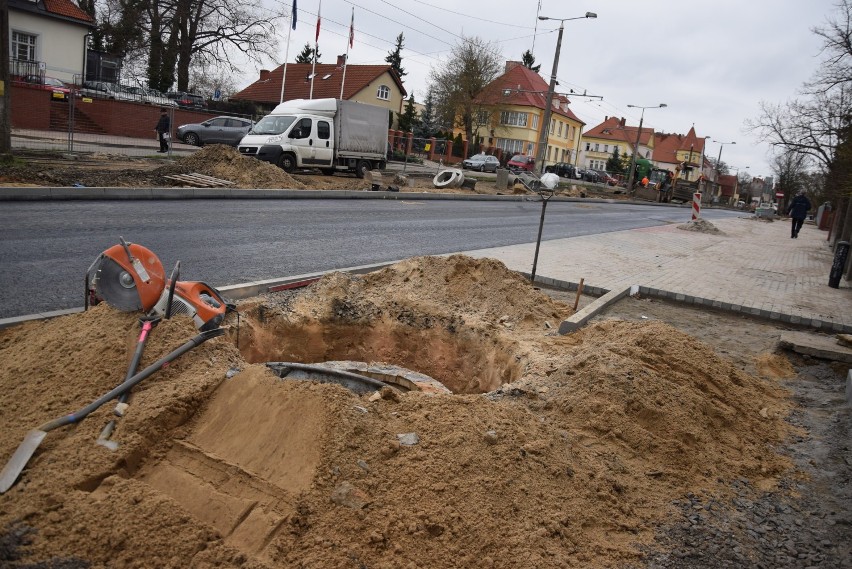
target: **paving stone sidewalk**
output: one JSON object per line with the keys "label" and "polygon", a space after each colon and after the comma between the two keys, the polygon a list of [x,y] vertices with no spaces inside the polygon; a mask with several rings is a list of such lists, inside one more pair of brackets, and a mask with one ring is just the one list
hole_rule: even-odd
{"label": "paving stone sidewalk", "polygon": [[[790,239],[790,220],[765,221],[745,216],[711,222],[724,233],[719,235],[679,229],[676,224],[541,242],[536,275],[576,284],[583,278],[585,286],[604,291],[639,285],[641,293],[667,297],[679,301],[734,311],[830,331],[852,332],[852,282],[841,278],[840,289],[829,288],[828,283],[833,254],[826,240],[827,232],[818,230],[813,224],[806,224],[796,239]],[[498,258],[511,269],[527,273],[531,271],[536,243],[522,245],[466,251],[467,256]]]}

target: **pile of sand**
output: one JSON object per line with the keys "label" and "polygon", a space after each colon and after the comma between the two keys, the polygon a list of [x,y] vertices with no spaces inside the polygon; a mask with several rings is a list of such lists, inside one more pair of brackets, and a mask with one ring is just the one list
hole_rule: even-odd
{"label": "pile of sand", "polygon": [[239,188],[305,189],[305,185],[295,179],[277,166],[254,158],[241,155],[235,148],[224,145],[210,145],[203,148],[190,156],[178,159],[176,165],[165,166],[157,170],[157,174],[167,174],[173,169],[177,169],[183,172],[193,172],[231,181]]}
{"label": "pile of sand", "polygon": [[[32,545],[23,549],[26,562],[33,563],[56,556],[98,566],[197,567],[614,567],[640,561],[639,547],[653,542],[655,527],[671,514],[672,502],[686,493],[720,493],[730,479],[747,478],[767,486],[790,465],[771,449],[786,435],[787,394],[770,381],[747,375],[701,342],[662,323],[603,322],[563,337],[551,329],[571,308],[550,299],[497,261],[454,256],[414,258],[360,278],[333,273],[303,291],[244,302],[238,352],[235,333],[206,343],[140,385],[114,438],[122,444],[115,453],[93,443],[112,411],[107,405],[77,426],[49,433],[15,487],[0,498],[0,527],[35,528]],[[121,381],[137,332],[136,317],[100,305],[85,313],[0,331],[0,460],[7,460],[30,427],[83,406]],[[388,347],[377,360],[394,359],[413,370],[462,368],[469,380],[514,368],[513,382],[482,393],[429,396],[385,390],[379,398],[359,397],[336,385],[278,381],[262,366],[245,362],[245,355],[258,362],[278,348],[283,356],[314,354],[322,358],[361,350],[362,361]],[[170,320],[155,328],[143,366],[195,334],[187,320]],[[243,370],[226,380],[227,370]]]}
{"label": "pile of sand", "polygon": [[678,229],[718,235],[723,235],[723,232],[710,222],[702,218],[699,218],[677,226]]}

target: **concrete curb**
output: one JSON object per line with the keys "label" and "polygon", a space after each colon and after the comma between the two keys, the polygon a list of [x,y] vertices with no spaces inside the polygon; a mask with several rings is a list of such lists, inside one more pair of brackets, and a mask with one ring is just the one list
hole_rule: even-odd
{"label": "concrete curb", "polygon": [[[118,188],[100,187],[0,187],[0,201],[53,201],[76,200],[123,200],[234,199],[354,199],[484,201],[541,201],[535,194],[506,194],[502,195],[480,194],[448,194],[421,192],[412,193],[360,190],[317,190],[263,189],[139,187]],[[651,206],[684,208],[690,204],[663,204],[651,202],[597,198],[575,198],[563,196],[554,196],[551,201],[589,203],[626,203]]]}
{"label": "concrete curb", "polygon": [[[820,319],[769,311],[763,309],[718,301],[712,299],[688,295],[640,285],[632,285],[638,288],[638,293],[642,295],[695,306],[699,308],[709,308],[770,321],[783,323],[798,327],[802,327],[824,332],[847,333],[852,333],[852,326]],[[580,284],[536,275],[535,282],[543,286],[570,291],[576,291]],[[606,296],[611,290],[584,284],[583,292],[592,296]],[[608,302],[604,305],[596,306],[595,314],[590,315],[585,321],[589,319],[613,302]],[[528,278],[529,273],[520,273]],[[570,322],[573,319],[567,319],[563,324]],[[560,333],[567,333],[562,331],[562,325],[560,325]],[[627,295],[617,297],[622,298]]]}
{"label": "concrete curb", "polygon": [[632,287],[628,287],[621,290],[613,290],[602,296],[567,319],[561,322],[558,330],[560,335],[564,335],[574,331],[582,327],[593,317],[599,312],[629,294]]}

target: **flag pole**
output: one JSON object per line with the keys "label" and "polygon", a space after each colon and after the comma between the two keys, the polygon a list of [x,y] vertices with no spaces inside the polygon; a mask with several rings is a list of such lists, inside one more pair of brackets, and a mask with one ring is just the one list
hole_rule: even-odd
{"label": "flag pole", "polygon": [[315,73],[315,69],[317,61],[318,47],[318,38],[320,29],[321,13],[321,0],[320,0],[319,5],[317,17],[317,24],[315,40],[315,45],[313,61],[312,66],[309,99],[312,99],[313,90]]}
{"label": "flag pole", "polygon": [[285,50],[285,62],[283,68],[280,98],[279,104],[284,102],[284,92],[285,86],[287,65],[289,54],[290,37],[292,29],[295,29],[296,23],[296,0],[293,0],[291,18],[291,25],[288,30],[287,43]]}
{"label": "flag pole", "polygon": [[348,63],[348,56],[349,50],[352,45],[354,38],[354,5],[352,8],[352,14],[350,27],[349,40],[347,43],[347,47],[345,57],[341,84],[340,97],[341,101],[344,97],[344,88],[346,75],[346,71]]}

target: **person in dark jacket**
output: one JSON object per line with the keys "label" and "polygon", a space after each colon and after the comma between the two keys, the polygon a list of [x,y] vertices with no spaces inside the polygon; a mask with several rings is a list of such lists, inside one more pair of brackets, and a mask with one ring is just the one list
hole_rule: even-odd
{"label": "person in dark jacket", "polygon": [[163,153],[168,152],[168,142],[166,138],[170,131],[170,120],[166,109],[161,109],[161,114],[158,122],[154,130],[158,133],[160,148],[159,153]]}
{"label": "person in dark jacket", "polygon": [[799,191],[795,198],[791,202],[787,210],[787,214],[791,216],[792,220],[791,227],[791,238],[797,238],[799,232],[803,224],[808,212],[811,208],[811,204],[805,195],[805,191]]}

